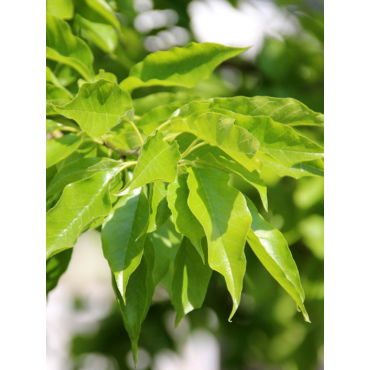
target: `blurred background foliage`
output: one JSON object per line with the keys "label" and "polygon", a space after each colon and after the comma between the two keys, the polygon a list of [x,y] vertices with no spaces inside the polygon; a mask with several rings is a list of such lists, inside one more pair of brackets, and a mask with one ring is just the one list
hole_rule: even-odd
{"label": "blurred background foliage", "polygon": [[[282,0],[272,1],[220,0],[208,1],[168,0],[47,0],[47,11],[67,21],[75,34],[85,40],[93,51],[95,73],[102,69],[115,74],[119,81],[128,76],[129,69],[151,52],[183,45],[191,41],[208,41],[224,43],[230,46],[248,46],[250,39],[255,46],[240,57],[226,62],[218,68],[212,76],[193,89],[194,93],[205,98],[217,96],[260,95],[297,98],[315,111],[324,112],[323,60],[324,34],[323,0]],[[322,178],[280,178],[272,170],[265,168],[261,174],[268,187],[269,213],[265,213],[255,190],[237,176],[231,179],[232,185],[248,195],[259,207],[260,213],[274,226],[282,231],[287,240],[300,272],[303,286],[306,293],[306,304],[312,323],[307,325],[297,310],[294,302],[262,266],[247,245],[247,267],[241,304],[231,324],[227,320],[231,302],[221,276],[214,272],[202,310],[191,312],[175,332],[173,328],[174,313],[164,288],[160,288],[142,328],[138,369],[154,369],[152,360],[156,355],[170,351],[179,352],[191,333],[206,329],[216,340],[220,350],[220,364],[214,369],[231,370],[314,370],[323,368],[323,296],[324,184]],[[69,363],[72,369],[131,369],[130,343],[116,305],[112,304],[110,312],[95,325],[93,333],[76,335],[69,345],[70,353]],[[71,68],[48,60],[47,64],[62,84],[77,92],[79,75]],[[299,131],[323,146],[323,130],[309,127]],[[164,89],[152,87],[135,90],[134,99]],[[76,296],[73,310],[80,312],[86,309],[85,298]],[[256,25],[243,35],[243,28],[236,27],[238,16],[243,24]],[[95,367],[90,364],[99,362],[95,354],[109,359],[108,364]],[[183,89],[174,87],[165,90],[177,92]],[[214,16],[216,34],[210,26]],[[180,365],[167,369],[186,369]],[[217,18],[221,11],[222,18]]]}

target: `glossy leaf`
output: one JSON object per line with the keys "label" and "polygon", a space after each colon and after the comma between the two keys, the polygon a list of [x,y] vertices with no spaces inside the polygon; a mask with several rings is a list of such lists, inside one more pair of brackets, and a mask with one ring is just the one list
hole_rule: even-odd
{"label": "glossy leaf", "polygon": [[167,92],[161,92],[157,93],[151,94],[142,98],[134,99],[133,104],[135,110],[135,114],[139,116],[143,116],[144,114],[157,107],[174,103],[180,103],[185,104],[193,98],[193,96],[185,92],[179,92],[175,93]]}
{"label": "glossy leaf", "polygon": [[101,79],[93,83],[84,83],[81,87],[79,92],[75,99],[63,106],[54,106],[54,109],[60,114],[68,118],[74,119],[87,134],[93,138],[101,136],[107,132],[111,128],[121,122],[126,115],[130,118],[133,112],[131,109],[131,99],[128,93],[122,90],[116,83]]}
{"label": "glossy leaf", "polygon": [[78,13],[74,18],[75,23],[84,31],[85,31],[91,40],[102,50],[106,53],[113,53],[117,45],[118,39],[117,34],[113,27],[109,25],[98,23],[92,22],[82,17]]}
{"label": "glossy leaf", "polygon": [[307,176],[320,177],[324,177],[324,161],[321,159],[311,161],[307,161],[293,165],[292,167],[288,168],[277,163],[272,159],[267,158],[269,157],[264,156],[263,160],[263,164],[268,167],[272,169],[280,176],[288,176],[297,179]]}
{"label": "glossy leaf", "polygon": [[154,287],[152,274],[153,268],[154,255],[153,246],[149,239],[145,243],[144,252],[139,266],[133,273],[129,281],[126,292],[127,302],[125,305],[113,276],[112,278],[112,283],[123,318],[124,325],[131,341],[135,366],[137,362],[138,341],[141,329],[141,325],[145,318],[149,309],[154,292]]}
{"label": "glossy leaf", "polygon": [[46,115],[53,115],[57,114],[54,110],[51,104],[62,105],[66,104],[67,103],[71,100],[71,95],[66,89],[50,84],[46,84]]}
{"label": "glossy leaf", "polygon": [[163,140],[163,134],[157,130],[153,135],[150,135],[142,148],[141,155],[135,168],[132,180],[126,185],[123,191],[127,189],[133,190],[146,184],[157,181],[173,182],[175,180],[177,172],[177,162],[181,159],[181,155],[178,150],[178,146],[176,142],[169,143]]}
{"label": "glossy leaf", "polygon": [[[184,237],[175,258],[174,265],[174,271],[171,294],[171,300],[176,310],[175,328],[177,327],[183,317],[194,309],[201,308],[204,300],[212,273],[212,269],[209,267],[208,262],[203,262],[198,253],[188,238]],[[207,260],[207,243],[204,243],[203,250]]]}
{"label": "glossy leaf", "polygon": [[226,173],[215,169],[205,169],[189,168],[189,176],[187,180],[190,192],[188,200],[188,205],[192,212],[203,226],[207,238],[208,246],[208,258],[209,266],[223,275],[225,278],[227,286],[233,301],[233,308],[229,318],[230,321],[240,302],[243,280],[246,268],[246,259],[244,253],[244,248],[248,231],[250,227],[252,219],[243,196],[239,191],[233,188],[228,185],[229,177]]}
{"label": "glossy leaf", "polygon": [[46,57],[49,59],[66,64],[80,73],[86,81],[89,81],[93,74],[92,66],[93,56],[90,49],[84,41],[73,35],[69,26],[68,23],[47,13],[46,18]]}
{"label": "glossy leaf", "polygon": [[63,19],[71,19],[73,16],[74,10],[73,1],[71,0],[47,0],[46,3],[46,12],[56,17]]}
{"label": "glossy leaf", "polygon": [[187,183],[188,174],[182,174],[177,177],[175,182],[169,184],[167,197],[169,206],[173,216],[173,220],[177,231],[189,238],[192,244],[200,255],[202,260],[204,261],[204,256],[201,241],[205,234],[202,226],[189,208],[188,203],[189,191]]}
{"label": "glossy leaf", "polygon": [[237,109],[230,103],[235,103],[234,98],[226,99],[213,99],[189,103],[173,114],[172,121],[172,131],[179,131],[188,129],[195,130],[195,121],[205,112],[210,111],[228,116],[235,119],[234,124],[244,128],[260,142],[259,152],[273,157],[280,163],[288,168],[297,163],[317,159],[323,157],[323,148],[309,139],[296,133],[291,127],[274,121],[270,117],[249,116],[234,112],[226,109],[231,105],[231,108]]}
{"label": "glossy leaf", "polygon": [[46,261],[46,294],[47,294],[56,287],[60,278],[64,273],[67,269],[71,258],[73,249],[69,249],[57,254]]}
{"label": "glossy leaf", "polygon": [[190,88],[196,86],[200,80],[209,77],[215,68],[224,61],[240,54],[249,48],[237,48],[227,47],[219,44],[207,43],[200,44],[196,43],[190,43],[182,48],[176,47],[168,51],[161,51],[150,54],[141,62],[132,67],[128,78],[121,82],[121,87],[129,91],[139,87],[158,85],[161,86],[182,86]]}
{"label": "glossy leaf", "polygon": [[259,147],[259,142],[246,129],[234,125],[235,119],[228,117],[228,116],[216,113],[206,113],[201,115],[194,121],[194,125],[198,138],[203,140],[208,143],[217,146],[239,163],[250,171],[253,171],[261,168],[261,162],[254,157]]}
{"label": "glossy leaf", "polygon": [[163,105],[153,109],[143,115],[140,120],[136,121],[137,126],[147,135],[151,134],[158,126],[168,120],[173,113],[183,104],[181,103],[174,103],[167,105]]}
{"label": "glossy leaf", "polygon": [[257,189],[261,198],[264,207],[268,212],[267,187],[257,171],[250,172],[232,158],[218,148],[210,145],[204,145],[191,152],[187,159],[195,161],[196,164],[206,168],[210,166],[231,173],[237,174],[250,184]]}
{"label": "glossy leaf", "polygon": [[109,195],[109,190],[110,184],[117,172],[117,169],[106,171],[102,171],[87,179],[70,184],[65,189],[58,203],[47,213],[46,220],[47,238],[46,257],[47,259],[60,252],[74,246],[81,233],[97,218],[107,215],[111,209],[111,203]]}
{"label": "glossy leaf", "polygon": [[107,260],[116,281],[117,287],[124,302],[126,305],[126,288],[130,277],[139,265],[143,252],[146,236],[139,237],[142,232],[148,227],[149,213],[149,208],[148,201],[144,193],[140,188],[120,198],[104,222],[102,229],[102,242],[104,255]]}
{"label": "glossy leaf", "polygon": [[270,273],[279,283],[293,298],[301,310],[306,321],[310,322],[308,315],[304,306],[304,302],[305,296],[301,284],[298,270],[286,241],[280,231],[272,227],[269,223],[264,220],[250,200],[246,197],[249,210],[252,215],[252,224],[247,236],[247,240],[254,252],[265,267]]}
{"label": "glossy leaf", "polygon": [[77,160],[63,167],[56,175],[53,179],[49,186],[47,190],[47,197],[62,191],[68,185],[74,182],[82,180],[90,177],[99,172],[115,168],[122,166],[122,162],[116,161],[111,159],[105,158],[88,157]]}
{"label": "glossy leaf", "polygon": [[147,232],[150,233],[156,230],[162,226],[167,220],[171,214],[166,197],[168,184],[160,181],[151,184],[150,199],[150,215]]}
{"label": "glossy leaf", "polygon": [[48,140],[46,143],[46,169],[52,166],[68,156],[76,150],[82,142],[82,138],[77,136],[73,134],[68,134],[56,139]]}
{"label": "glossy leaf", "polygon": [[178,116],[184,117],[196,112],[197,110],[222,109],[235,113],[247,116],[256,117],[269,117],[276,122],[294,126],[297,125],[315,125],[322,126],[324,121],[323,114],[315,112],[306,107],[303,103],[291,98],[281,98],[263,97],[259,96],[255,97],[248,97],[239,96],[227,98],[216,98],[200,101],[195,101],[182,108]]}

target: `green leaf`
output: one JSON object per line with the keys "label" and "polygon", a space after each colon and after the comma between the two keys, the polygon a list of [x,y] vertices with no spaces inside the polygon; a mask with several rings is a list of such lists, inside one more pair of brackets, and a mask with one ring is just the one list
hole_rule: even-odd
{"label": "green leaf", "polygon": [[171,214],[166,197],[168,184],[160,181],[151,184],[150,197],[150,216],[149,221],[148,228],[147,232],[150,233],[160,228],[167,220]]}
{"label": "green leaf", "polygon": [[[176,312],[175,329],[177,327],[183,317],[194,309],[201,308],[204,300],[212,273],[212,269],[209,267],[207,262],[204,264],[198,253],[188,238],[184,237],[175,258],[174,265],[174,272],[171,293],[171,300]],[[203,250],[207,261],[207,250],[206,243],[202,243],[204,244]]]}
{"label": "green leaf", "polygon": [[207,238],[208,246],[208,258],[209,266],[214,270],[222,274],[225,278],[227,286],[233,301],[233,308],[228,321],[230,321],[236,310],[240,302],[240,298],[242,290],[243,280],[246,268],[246,261],[244,250],[247,234],[251,224],[252,218],[248,209],[243,195],[237,190],[228,185],[229,175],[221,171],[214,169],[207,169],[189,168],[188,186],[190,191],[188,202],[189,208],[203,226]]}
{"label": "green leaf", "polygon": [[49,67],[46,66],[46,83],[49,83],[58,86],[58,87],[63,88],[63,86],[59,81],[58,79],[54,74]]}
{"label": "green leaf", "polygon": [[253,97],[246,97],[239,96],[227,98],[216,98],[200,101],[194,101],[183,107],[178,113],[177,117],[186,117],[198,111],[205,110],[221,109],[238,114],[251,117],[270,117],[273,121],[293,126],[300,125],[317,125],[322,126],[324,117],[321,113],[314,112],[297,100],[289,98]]}
{"label": "green leaf", "polygon": [[172,114],[176,111],[176,109],[183,105],[181,103],[174,103],[167,105],[163,105],[153,109],[143,115],[135,124],[147,135],[151,134],[158,126],[168,120]]}
{"label": "green leaf", "polygon": [[113,26],[114,26],[116,30],[121,37],[123,36],[122,33],[120,24],[113,11],[107,2],[103,0],[85,0],[85,1],[87,5],[101,16],[108,22]]}
{"label": "green leaf", "polygon": [[113,53],[117,45],[118,39],[117,34],[114,28],[109,25],[92,22],[82,17],[78,13],[74,18],[75,23],[81,28],[98,47],[106,53],[111,54]]}
{"label": "green leaf", "polygon": [[142,189],[138,189],[120,198],[104,222],[102,229],[102,242],[104,255],[108,262],[116,281],[117,287],[126,305],[126,288],[130,277],[139,265],[143,251],[146,237],[139,237],[143,230],[147,228],[149,217],[149,206],[148,201]]}
{"label": "green leaf", "polygon": [[152,233],[148,234],[148,238],[152,241],[155,253],[155,259],[153,271],[153,277],[154,285],[157,286],[159,282],[160,284],[165,287],[169,294],[171,294],[171,289],[173,269],[173,265],[176,254],[181,242],[182,236],[176,232],[174,225],[169,218],[166,223],[157,230]]}
{"label": "green leaf", "polygon": [[68,134],[56,139],[48,140],[46,143],[46,169],[52,166],[68,156],[76,150],[82,142],[82,138],[77,136],[73,134]]}
{"label": "green leaf", "polygon": [[62,105],[66,104],[67,103],[71,100],[71,95],[66,89],[50,84],[46,84],[46,115],[55,115],[56,113],[53,108],[51,104]]}
{"label": "green leaf", "polygon": [[322,159],[318,159],[311,161],[307,161],[293,165],[292,167],[288,168],[277,163],[271,158],[270,160],[266,155],[263,159],[263,164],[268,167],[272,169],[280,176],[289,176],[298,179],[307,176],[320,177],[324,177],[324,162]]}
{"label": "green leaf", "polygon": [[286,241],[280,231],[274,228],[267,222],[261,216],[252,202],[246,197],[248,207],[252,215],[252,223],[247,236],[247,240],[254,252],[265,267],[270,273],[279,283],[292,297],[296,302],[303,314],[306,321],[310,322],[303,302],[305,297],[301,284],[298,270]]}
{"label": "green leaf", "polygon": [[111,209],[111,203],[109,193],[110,184],[117,172],[117,168],[106,171],[102,171],[87,179],[70,184],[65,189],[58,203],[47,213],[46,220],[47,237],[46,254],[47,259],[60,252],[74,246],[81,233],[97,218],[107,215]]}
{"label": "green leaf", "polygon": [[93,77],[93,71],[92,66],[93,56],[91,51],[85,42],[79,38],[73,35],[73,34],[68,23],[60,19],[49,14],[46,14],[46,57],[49,59],[66,64],[80,73],[87,82]]}
{"label": "green leaf", "polygon": [[150,54],[141,62],[135,65],[130,71],[129,77],[121,82],[121,87],[129,91],[139,87],[159,85],[160,86],[182,86],[190,88],[196,86],[200,80],[209,77],[215,68],[224,61],[240,54],[249,48],[234,48],[212,43],[204,43],[200,44],[192,42],[181,48],[176,47],[168,51],[161,51]]}
{"label": "green leaf", "polygon": [[204,262],[204,256],[201,241],[205,234],[202,226],[193,214],[188,205],[189,190],[187,183],[188,174],[182,174],[177,177],[175,181],[168,186],[168,195],[167,193],[168,204],[172,212],[174,223],[177,231],[189,238],[191,242],[201,257]]}
{"label": "green leaf", "polygon": [[226,109],[228,108],[238,110],[237,101],[233,98],[215,99],[193,102],[186,105],[174,113],[172,119],[172,124],[171,131],[177,132],[179,131],[196,130],[196,120],[208,111],[225,115],[235,119],[234,124],[244,128],[260,142],[259,153],[268,154],[276,159],[280,163],[288,168],[297,163],[316,159],[324,157],[323,148],[307,138],[298,134],[290,127],[274,121],[270,117],[248,116]]}
{"label": "green leaf", "polygon": [[92,141],[88,140],[82,142],[78,148],[77,150],[76,150],[70,155],[56,165],[59,171],[65,166],[75,161],[83,158],[96,157],[97,155],[97,144]]}
{"label": "green leaf", "polygon": [[56,17],[63,19],[72,19],[74,11],[73,1],[71,0],[47,0],[46,3],[46,12]]}
{"label": "green leaf", "polygon": [[156,130],[152,135],[148,136],[147,140],[142,149],[141,155],[134,171],[132,180],[126,185],[120,194],[127,189],[133,190],[146,184],[157,181],[173,182],[175,180],[177,172],[177,162],[181,159],[181,155],[178,150],[178,144],[174,141],[170,144],[163,140],[163,134]]}
{"label": "green leaf", "polygon": [[153,277],[152,276],[154,256],[153,246],[148,237],[145,243],[143,256],[139,266],[132,274],[128,283],[126,292],[127,302],[125,305],[115,280],[112,276],[112,283],[123,318],[124,325],[131,341],[134,360],[136,365],[137,361],[138,341],[141,329],[141,325],[145,318],[150,307],[154,291]]}
{"label": "green leaf", "polygon": [[47,294],[56,287],[60,278],[67,269],[71,258],[73,249],[68,249],[52,257],[46,261],[46,294]]}
{"label": "green leaf", "polygon": [[167,105],[174,103],[180,103],[184,104],[196,97],[185,92],[170,93],[172,92],[160,92],[158,93],[151,94],[142,98],[134,99],[133,102],[133,106],[135,110],[135,114],[139,116],[143,116],[143,115],[151,110],[160,106]]}
{"label": "green leaf", "polygon": [[116,83],[101,79],[93,83],[83,83],[78,94],[71,102],[63,106],[54,106],[55,111],[64,116],[75,120],[80,125],[81,129],[85,130],[89,136],[93,138],[101,136],[106,133],[109,129],[118,124],[127,116],[131,118],[133,112],[131,109],[131,98],[129,94],[121,89]]}
{"label": "green leaf", "polygon": [[82,180],[90,177],[99,172],[122,166],[122,162],[116,161],[111,159],[105,158],[88,157],[77,160],[63,167],[56,175],[51,182],[47,190],[47,197],[60,192],[68,185],[74,182]]}
{"label": "green leaf", "polygon": [[248,170],[253,171],[261,168],[261,162],[254,157],[257,152],[260,143],[245,129],[234,125],[235,119],[228,117],[228,116],[216,113],[206,113],[201,115],[194,121],[194,125],[198,138],[203,140],[208,143],[217,146]]}
{"label": "green leaf", "polygon": [[267,188],[264,182],[260,177],[259,173],[256,171],[251,172],[247,170],[241,165],[235,161],[229,156],[218,148],[208,145],[204,145],[191,152],[187,159],[194,161],[198,165],[200,165],[204,168],[213,167],[227,172],[236,174],[240,176],[251,185],[256,188],[260,195],[264,207],[268,212],[268,207]]}

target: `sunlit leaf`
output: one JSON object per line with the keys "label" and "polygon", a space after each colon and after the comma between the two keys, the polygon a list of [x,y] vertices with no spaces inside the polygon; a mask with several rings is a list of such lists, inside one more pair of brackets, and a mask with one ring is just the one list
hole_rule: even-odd
{"label": "sunlit leaf", "polygon": [[47,239],[46,246],[46,257],[47,259],[60,252],[74,246],[81,233],[97,218],[107,215],[111,209],[111,203],[109,193],[109,189],[111,181],[117,173],[117,169],[113,169],[106,171],[102,171],[87,179],[70,184],[65,189],[62,196],[56,206],[47,213],[46,220]]}
{"label": "sunlit leaf", "polygon": [[46,84],[46,115],[53,115],[57,114],[54,110],[51,104],[59,105],[63,105],[67,103],[72,99],[71,95],[66,89],[50,84]]}
{"label": "sunlit leaf", "polygon": [[267,222],[261,216],[252,202],[246,197],[248,207],[252,215],[252,223],[247,236],[247,240],[254,252],[262,263],[270,273],[279,283],[292,297],[300,308],[304,316],[305,320],[309,322],[309,318],[303,303],[305,298],[304,292],[302,288],[298,270],[286,241],[280,231],[274,228]]}
{"label": "sunlit leaf", "polygon": [[93,56],[90,49],[84,41],[72,34],[70,27],[68,23],[50,14],[46,14],[46,57],[49,59],[66,64],[80,73],[86,81],[89,81],[93,74],[92,66]]}
{"label": "sunlit leaf", "polygon": [[215,169],[205,169],[189,168],[189,176],[187,180],[190,192],[188,200],[188,204],[192,212],[203,226],[207,238],[208,246],[208,258],[209,266],[223,275],[225,278],[227,286],[233,301],[233,308],[229,318],[230,321],[240,302],[243,280],[246,268],[246,259],[244,253],[244,248],[248,231],[250,227],[252,219],[243,196],[239,191],[233,188],[228,185],[229,177],[226,173]]}
{"label": "sunlit leaf", "polygon": [[158,181],[172,182],[175,180],[177,172],[177,164],[181,157],[176,142],[169,143],[163,140],[163,134],[157,130],[153,135],[150,135],[142,148],[141,155],[135,168],[132,180],[127,184],[123,190],[129,189],[132,190],[151,182]]}
{"label": "sunlit leaf", "polygon": [[63,167],[56,175],[51,182],[47,190],[47,197],[57,193],[61,191],[68,185],[74,182],[82,180],[90,177],[99,172],[122,166],[122,162],[119,162],[111,159],[105,158],[88,157],[77,160]]}
{"label": "sunlit leaf", "polygon": [[146,236],[138,237],[148,225],[149,215],[148,201],[144,193],[140,188],[120,198],[104,222],[102,229],[102,242],[104,255],[108,262],[116,281],[117,287],[126,305],[126,288],[130,277],[139,265],[142,255]]}
{"label": "sunlit leaf", "polygon": [[74,11],[73,0],[46,0],[46,12],[56,17],[63,19],[71,19],[73,16]]}
{"label": "sunlit leaf", "polygon": [[56,139],[48,140],[46,143],[46,169],[52,166],[68,156],[76,150],[82,142],[82,138],[77,136],[73,134],[68,134]]}
{"label": "sunlit leaf", "polygon": [[121,82],[121,87],[129,91],[139,87],[158,85],[161,86],[182,86],[190,88],[196,86],[199,81],[210,76],[213,70],[224,61],[240,54],[249,48],[237,48],[227,47],[219,44],[207,43],[200,44],[196,43],[190,43],[182,48],[176,47],[168,51],[161,51],[153,53],[148,56],[141,62],[135,65],[130,71],[129,77]]}
{"label": "sunlit leaf", "polygon": [[89,136],[94,138],[103,135],[111,128],[121,122],[125,116],[131,117],[133,112],[131,109],[131,98],[128,93],[122,90],[116,83],[101,79],[93,83],[84,83],[81,87],[79,92],[75,99],[63,106],[54,106],[54,109],[60,114],[68,118],[74,119]]}

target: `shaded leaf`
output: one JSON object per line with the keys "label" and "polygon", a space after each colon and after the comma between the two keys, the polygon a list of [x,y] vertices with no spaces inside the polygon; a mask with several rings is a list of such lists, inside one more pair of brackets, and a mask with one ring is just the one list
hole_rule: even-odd
{"label": "shaded leaf", "polygon": [[154,287],[152,274],[153,268],[154,255],[153,246],[148,237],[145,243],[143,256],[139,266],[132,274],[128,283],[126,293],[127,303],[125,304],[118,288],[114,277],[112,277],[112,283],[123,318],[124,325],[131,341],[135,365],[137,361],[138,341],[141,329],[141,325],[145,318],[149,309],[154,292]]}
{"label": "shaded leaf", "polygon": [[177,231],[189,238],[191,242],[198,252],[204,262],[204,257],[201,242],[202,239],[205,234],[202,226],[193,214],[188,205],[189,190],[187,183],[188,174],[182,174],[184,175],[179,175],[173,183],[169,184],[167,197],[169,206],[172,212],[174,223]]}
{"label": "shaded leaf", "polygon": [[93,138],[101,136],[107,132],[111,128],[121,122],[125,116],[131,117],[133,113],[131,109],[131,98],[129,94],[121,89],[116,83],[101,79],[93,83],[83,83],[78,94],[71,102],[63,106],[54,106],[55,111],[68,118],[74,119],[87,134]]}
{"label": "shaded leaf", "polygon": [[46,84],[46,115],[53,115],[57,114],[54,110],[51,104],[62,105],[63,105],[67,103],[71,100],[71,95],[66,89],[50,84]]}
{"label": "shaded leaf", "polygon": [[76,150],[82,142],[82,138],[77,136],[73,134],[68,134],[56,139],[48,140],[46,143],[46,169],[52,166],[68,156]]}
{"label": "shaded leaf", "polygon": [[187,180],[190,192],[188,200],[189,207],[202,225],[206,234],[208,245],[208,258],[209,266],[223,275],[225,278],[227,286],[233,301],[233,308],[229,318],[230,321],[240,302],[243,280],[246,268],[246,259],[244,253],[244,248],[247,235],[252,219],[243,196],[239,191],[233,188],[228,185],[229,177],[226,173],[215,169],[207,169],[189,168],[189,176]]}
{"label": "shaded leaf", "polygon": [[214,69],[225,60],[237,56],[249,48],[237,48],[227,47],[219,44],[207,43],[200,44],[192,42],[181,48],[175,47],[168,51],[160,51],[150,54],[141,62],[135,65],[130,71],[129,77],[121,82],[121,87],[129,91],[139,87],[158,85],[161,86],[182,86],[190,88],[196,86],[199,81],[210,76]]}
{"label": "shaded leaf", "polygon": [[126,185],[121,193],[127,189],[133,190],[146,184],[157,181],[173,182],[175,180],[177,172],[177,162],[181,159],[181,155],[178,150],[178,147],[176,142],[169,143],[163,140],[163,134],[157,130],[156,132],[148,137],[146,142],[142,148],[141,155],[134,171],[132,180]]}
{"label": "shaded leaf", "polygon": [[[198,253],[188,238],[184,237],[175,258],[174,265],[174,272],[171,293],[171,300],[176,312],[175,328],[177,327],[183,317],[194,309],[201,308],[204,300],[212,273],[212,269],[208,266],[208,262],[203,262]],[[204,243],[203,250],[207,260],[207,248],[206,243]]]}
{"label": "shaded leaf", "polygon": [[47,294],[56,287],[60,278],[67,269],[71,258],[73,249],[68,249],[52,257],[46,261],[46,294]]}
{"label": "shaded leaf", "polygon": [[81,28],[98,47],[106,53],[113,53],[117,45],[118,39],[117,34],[114,28],[110,25],[92,22],[82,17],[77,13],[74,18],[75,23]]}
{"label": "shaded leaf", "polygon": [[182,103],[184,104],[195,97],[185,92],[178,92],[174,93],[168,92],[160,92],[158,93],[151,94],[142,98],[134,99],[133,102],[133,106],[135,110],[135,114],[142,117],[146,113],[153,109],[163,105],[168,105],[172,103]]}
{"label": "shaded leaf", "polygon": [[63,167],[55,176],[47,189],[47,197],[62,191],[68,185],[74,182],[82,180],[90,177],[99,172],[122,166],[122,162],[116,161],[111,159],[105,158],[88,157],[77,160]]}
{"label": "shaded leaf", "polygon": [[167,220],[171,214],[166,197],[168,184],[160,181],[151,184],[150,198],[150,214],[147,233],[150,233],[156,230],[162,226]]}
{"label": "shaded leaf", "polygon": [[263,159],[263,164],[268,167],[272,169],[280,176],[289,176],[298,179],[307,176],[320,177],[324,177],[324,162],[322,159],[318,159],[311,161],[307,161],[293,165],[292,167],[288,168],[274,161],[273,158],[269,159],[266,155]]}
{"label": "shaded leaf", "polygon": [[227,172],[236,174],[240,176],[251,185],[256,188],[260,195],[264,207],[268,212],[267,187],[257,171],[250,172],[237,162],[235,161],[229,156],[218,148],[208,145],[204,145],[191,152],[187,158],[194,161],[198,166],[200,165],[205,168],[210,166]]}
{"label": "shaded leaf", "polygon": [[104,222],[102,229],[102,242],[104,255],[107,260],[116,281],[117,287],[124,302],[126,305],[126,288],[130,277],[139,265],[143,251],[146,237],[144,236],[137,239],[143,230],[147,228],[149,217],[149,206],[148,201],[142,189],[138,189],[120,198]]}
{"label": "shaded leaf", "polygon": [[46,214],[46,231],[47,229],[46,256],[47,259],[60,252],[74,246],[81,233],[97,218],[107,215],[111,209],[111,203],[109,195],[109,190],[110,184],[117,172],[117,168],[112,170],[100,172],[91,177],[81,181],[70,184],[65,189],[58,203]]}
{"label": "shaded leaf", "polygon": [[85,42],[72,34],[69,24],[61,19],[46,13],[46,57],[49,59],[66,64],[80,73],[86,81],[89,81],[93,74],[92,66],[93,56],[91,51]]}
{"label": "shaded leaf", "polygon": [[304,315],[305,320],[309,322],[309,318],[303,303],[305,296],[301,284],[298,270],[286,241],[280,231],[274,228],[267,222],[261,216],[252,202],[246,197],[248,207],[252,215],[252,223],[247,236],[247,240],[254,252],[262,263],[270,273],[279,283],[294,299]]}

